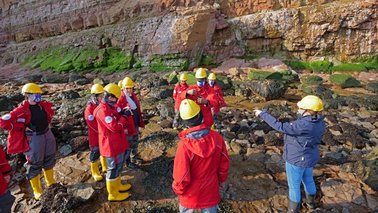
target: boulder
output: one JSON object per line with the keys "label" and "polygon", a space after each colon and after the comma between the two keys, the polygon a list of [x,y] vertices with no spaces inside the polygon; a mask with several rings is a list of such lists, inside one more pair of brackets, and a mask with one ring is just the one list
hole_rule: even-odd
{"label": "boulder", "polygon": [[69,79],[67,76],[68,75],[60,74],[51,73],[44,75],[41,80],[42,82],[47,83],[68,83]]}
{"label": "boulder", "polygon": [[78,92],[71,90],[69,91],[64,91],[60,93],[59,93],[57,97],[63,100],[69,99],[68,100],[80,98],[80,96]]}
{"label": "boulder", "polygon": [[361,86],[361,83],[353,77],[349,75],[343,74],[334,74],[330,76],[330,81],[334,84],[339,86],[342,88],[358,87]]}
{"label": "boulder", "polygon": [[158,87],[152,88],[152,89],[149,94],[150,96],[159,100],[165,99],[173,96],[173,88],[170,86],[166,86],[168,87]]}
{"label": "boulder", "polygon": [[374,93],[378,93],[378,82],[370,82],[366,85],[366,89]]}
{"label": "boulder", "polygon": [[177,72],[173,71],[175,72],[170,73],[167,80],[170,85],[172,85],[178,83],[179,79],[177,75],[178,75]]}
{"label": "boulder", "polygon": [[244,62],[246,61],[242,59],[231,58],[223,62],[221,65],[216,68],[211,70],[212,72],[216,73],[231,74],[232,70],[235,68],[246,68],[251,66],[252,64],[248,62]]}
{"label": "boulder", "polygon": [[174,112],[173,103],[171,102],[159,102],[158,106],[157,104],[157,110],[158,108],[159,114],[161,119],[173,119],[175,114]]}
{"label": "boulder", "polygon": [[246,87],[247,88],[254,93],[257,94],[262,97],[266,99],[264,100],[269,100],[281,98],[285,93],[287,89],[287,87],[282,81],[268,80],[259,81],[256,80],[248,82],[245,83]]}
{"label": "boulder", "polygon": [[257,68],[263,70],[274,72],[286,71],[290,69],[287,65],[280,60],[278,59],[271,59],[265,58],[261,58],[256,60],[255,60],[253,65]]}

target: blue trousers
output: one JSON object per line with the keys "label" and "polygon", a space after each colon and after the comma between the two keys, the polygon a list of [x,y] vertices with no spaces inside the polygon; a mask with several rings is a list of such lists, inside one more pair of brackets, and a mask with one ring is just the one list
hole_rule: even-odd
{"label": "blue trousers", "polygon": [[124,152],[120,154],[115,158],[111,157],[106,157],[107,164],[108,170],[107,169],[106,179],[108,180],[112,180],[118,178],[122,170],[124,162],[125,162],[127,152]]}
{"label": "blue trousers", "polygon": [[90,145],[90,162],[93,162],[91,163],[98,161],[98,160],[100,157],[99,147],[97,146],[91,147]]}
{"label": "blue trousers", "polygon": [[313,175],[313,169],[312,167],[306,168],[299,167],[286,162],[285,168],[286,167],[287,180],[289,188],[289,199],[294,202],[299,203],[300,203],[301,199],[301,183],[303,183],[306,194],[311,195],[315,195],[316,193],[316,189],[314,180]]}
{"label": "blue trousers", "polygon": [[[217,211],[218,205],[213,206],[208,208],[201,209],[201,213],[217,213]],[[183,207],[180,203],[179,205],[179,212],[182,213],[194,213],[195,209],[191,209]]]}
{"label": "blue trousers", "polygon": [[39,135],[32,135],[29,144],[30,149],[24,153],[26,157],[27,161],[26,167],[27,167],[26,175],[28,180],[32,179],[42,172],[42,168],[47,170],[54,167],[56,161],[55,157],[56,149],[56,143],[55,138],[50,129],[46,133]]}

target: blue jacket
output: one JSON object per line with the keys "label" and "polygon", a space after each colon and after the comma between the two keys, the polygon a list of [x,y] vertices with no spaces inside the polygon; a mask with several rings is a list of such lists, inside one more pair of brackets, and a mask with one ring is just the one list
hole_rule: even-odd
{"label": "blue jacket", "polygon": [[320,115],[314,117],[310,115],[305,116],[298,119],[290,123],[286,122],[284,123],[280,122],[275,118],[265,111],[264,111],[258,116],[261,118],[273,128],[278,131],[284,133],[284,152],[283,157],[285,161],[296,166],[304,168],[311,167],[315,166],[319,159],[320,158],[318,146],[320,143],[322,138],[325,131],[325,126],[324,117]]}

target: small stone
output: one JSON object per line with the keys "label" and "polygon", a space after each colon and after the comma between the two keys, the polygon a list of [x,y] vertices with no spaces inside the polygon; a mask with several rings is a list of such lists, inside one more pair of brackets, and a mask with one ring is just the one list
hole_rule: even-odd
{"label": "small stone", "polygon": [[340,131],[329,129],[330,132],[335,136],[337,136],[342,135]]}
{"label": "small stone", "polygon": [[239,144],[234,141],[232,141],[230,145],[233,152],[237,154],[240,154],[241,149],[242,149],[240,145],[241,144]]}
{"label": "small stone", "polygon": [[65,145],[61,147],[60,149],[59,147],[59,152],[64,156],[66,156],[70,154],[71,152],[72,154],[72,147],[68,144]]}
{"label": "small stone", "polygon": [[360,122],[361,125],[365,128],[369,129],[370,130],[374,130],[375,129],[374,125],[369,122]]}
{"label": "small stone", "polygon": [[373,137],[378,138],[378,129],[375,129],[373,130],[369,133],[371,137]]}
{"label": "small stone", "polygon": [[92,198],[95,193],[95,191],[90,184],[76,184],[69,188],[68,189],[68,193],[69,193],[76,197],[79,197],[85,200],[90,200],[88,199]]}
{"label": "small stone", "polygon": [[254,130],[254,134],[260,137],[264,136],[265,134],[263,130],[256,130],[255,132]]}

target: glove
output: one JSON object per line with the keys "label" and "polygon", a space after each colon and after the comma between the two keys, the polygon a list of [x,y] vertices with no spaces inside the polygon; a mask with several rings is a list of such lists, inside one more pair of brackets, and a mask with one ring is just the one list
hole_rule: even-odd
{"label": "glove", "polygon": [[261,114],[262,111],[258,109],[254,109],[256,110],[253,110],[255,114],[256,118],[257,117]]}
{"label": "glove", "polygon": [[127,116],[131,116],[132,114],[131,110],[129,109],[123,109],[122,114],[123,115]]}

